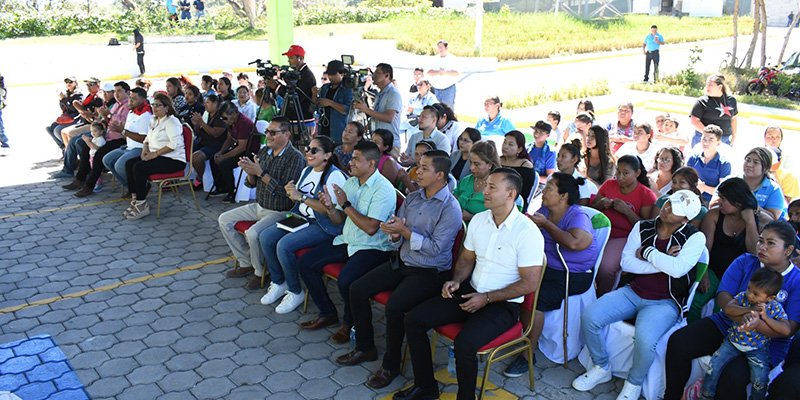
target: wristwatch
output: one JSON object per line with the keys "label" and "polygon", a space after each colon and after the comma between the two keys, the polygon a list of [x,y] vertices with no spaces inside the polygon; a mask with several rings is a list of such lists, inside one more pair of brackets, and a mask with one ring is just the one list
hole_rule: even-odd
{"label": "wristwatch", "polygon": [[342,210],[344,211],[348,208],[352,206],[351,202],[349,201],[345,201],[341,206]]}
{"label": "wristwatch", "polygon": [[263,180],[264,177],[267,176],[267,171],[263,171],[261,175],[259,177],[260,180]]}
{"label": "wristwatch", "polygon": [[302,203],[305,203],[308,199],[309,197],[305,194],[303,194],[300,199],[301,204]]}

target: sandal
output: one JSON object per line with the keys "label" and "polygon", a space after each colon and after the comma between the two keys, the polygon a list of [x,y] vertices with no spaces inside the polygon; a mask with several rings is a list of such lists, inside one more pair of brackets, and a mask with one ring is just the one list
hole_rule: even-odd
{"label": "sandal", "polygon": [[136,201],[132,206],[132,211],[125,216],[129,220],[136,220],[142,218],[150,214],[150,209],[149,205],[145,199],[140,201]]}

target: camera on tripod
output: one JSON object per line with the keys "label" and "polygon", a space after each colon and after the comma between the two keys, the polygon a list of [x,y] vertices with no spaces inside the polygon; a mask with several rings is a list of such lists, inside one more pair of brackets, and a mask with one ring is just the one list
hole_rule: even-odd
{"label": "camera on tripod", "polygon": [[341,60],[347,70],[344,77],[343,82],[344,87],[355,90],[360,90],[364,88],[368,76],[370,76],[372,72],[369,68],[355,70],[351,67],[355,58],[351,55],[341,55]]}
{"label": "camera on tripod", "polygon": [[277,75],[286,82],[287,86],[295,87],[300,78],[300,74],[294,67],[288,66],[278,66],[273,64],[270,60],[264,61],[257,59],[247,64],[249,65],[256,64],[256,74],[265,79],[274,79]]}

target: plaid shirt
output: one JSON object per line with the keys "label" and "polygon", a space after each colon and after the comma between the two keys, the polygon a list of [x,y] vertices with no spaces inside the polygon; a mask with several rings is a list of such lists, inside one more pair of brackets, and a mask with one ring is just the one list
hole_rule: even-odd
{"label": "plaid shirt", "polygon": [[284,186],[291,180],[298,181],[302,170],[306,164],[303,154],[289,143],[277,156],[273,155],[270,148],[266,146],[259,151],[258,156],[262,170],[266,172],[271,178],[268,184],[265,184],[262,179],[255,177],[257,181],[257,195],[256,200],[261,207],[272,210],[281,211],[286,211],[291,209],[294,205],[293,201],[288,198]]}

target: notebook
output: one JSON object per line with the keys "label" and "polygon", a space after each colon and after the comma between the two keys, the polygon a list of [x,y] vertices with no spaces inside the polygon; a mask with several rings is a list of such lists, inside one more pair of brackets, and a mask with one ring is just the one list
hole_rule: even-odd
{"label": "notebook", "polygon": [[285,219],[277,222],[277,225],[279,228],[292,233],[303,229],[309,225],[308,221],[303,217],[293,213],[288,213]]}

